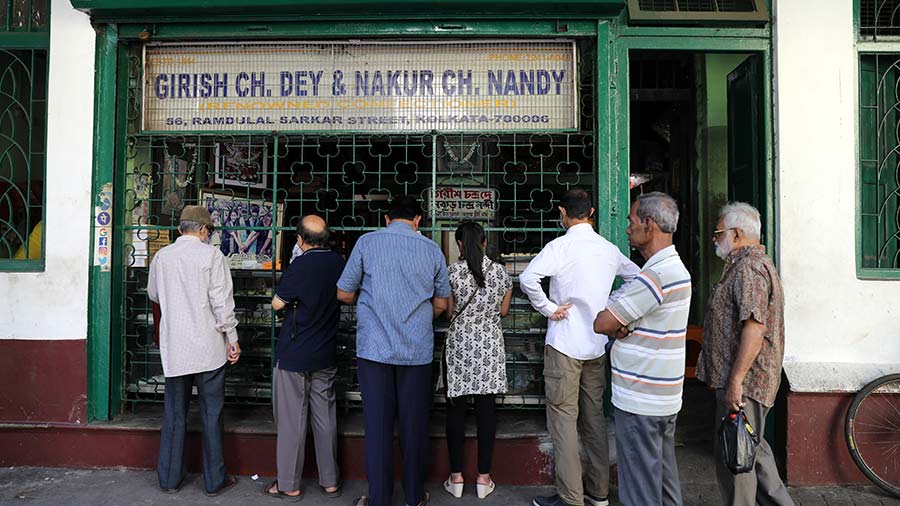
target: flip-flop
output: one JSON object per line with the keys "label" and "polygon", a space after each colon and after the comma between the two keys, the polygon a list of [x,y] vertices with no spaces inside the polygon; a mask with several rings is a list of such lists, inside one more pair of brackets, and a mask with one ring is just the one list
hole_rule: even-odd
{"label": "flip-flop", "polygon": [[360,497],[353,500],[353,502],[351,506],[368,506],[368,497],[364,495]]}
{"label": "flip-flop", "polygon": [[[278,489],[277,484],[278,484],[277,480],[273,480],[266,485],[262,490],[262,492],[265,496],[285,500],[289,502],[298,502],[302,500],[304,496],[302,489],[299,495],[295,496],[290,495]],[[271,490],[274,486],[276,492],[272,494]]]}
{"label": "flip-flop", "polygon": [[326,487],[321,487],[324,498],[337,498],[341,497],[342,493],[342,484],[338,483],[335,491],[331,492],[326,491]]}
{"label": "flip-flop", "polygon": [[223,485],[220,488],[213,492],[207,492],[205,493],[207,497],[214,497],[218,496],[234,487],[238,482],[237,476],[230,475],[226,475]]}

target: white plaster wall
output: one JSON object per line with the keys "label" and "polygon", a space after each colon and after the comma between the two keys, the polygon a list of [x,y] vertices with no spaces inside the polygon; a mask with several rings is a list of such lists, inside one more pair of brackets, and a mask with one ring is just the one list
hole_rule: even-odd
{"label": "white plaster wall", "polygon": [[85,339],[87,335],[87,313],[90,224],[92,217],[91,196],[94,66],[95,34],[86,15],[74,10],[68,0],[53,0],[51,11],[51,36],[49,77],[46,194],[44,233],[46,240],[46,270],[40,273],[0,273],[0,339]]}
{"label": "white plaster wall", "polygon": [[782,275],[786,298],[786,347],[785,366],[793,391],[830,391],[853,390],[886,371],[900,370],[900,281],[860,281],[855,274],[856,116],[858,84],[852,0],[777,0],[775,8],[775,35],[779,221],[778,240]]}

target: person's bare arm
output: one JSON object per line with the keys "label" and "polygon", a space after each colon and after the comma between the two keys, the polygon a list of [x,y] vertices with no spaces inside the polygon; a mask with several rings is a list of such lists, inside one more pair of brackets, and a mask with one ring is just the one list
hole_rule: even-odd
{"label": "person's bare arm", "polygon": [[337,297],[339,301],[344,303],[348,305],[355,305],[358,299],[359,292],[348,292],[338,288],[337,291]]}
{"label": "person's bare arm", "polygon": [[505,293],[503,298],[501,302],[500,315],[502,318],[508,315],[510,309],[513,292],[511,288]]}
{"label": "person's bare arm", "polygon": [[746,375],[761,350],[766,327],[762,324],[751,318],[743,321],[740,343],[735,361],[732,366],[724,401],[731,411],[738,411],[742,404],[743,394],[743,382]]}
{"label": "person's bare arm", "polygon": [[275,295],[272,300],[271,303],[272,308],[276,311],[283,309],[286,305],[287,304]]}
{"label": "person's bare arm", "polygon": [[433,309],[433,318],[437,318],[447,310],[449,306],[449,298],[445,297],[435,297],[432,299]]}
{"label": "person's bare arm", "polygon": [[618,339],[622,338],[628,335],[627,325],[625,326],[608,310],[604,310],[596,315],[593,325],[593,329],[595,333],[602,334]]}

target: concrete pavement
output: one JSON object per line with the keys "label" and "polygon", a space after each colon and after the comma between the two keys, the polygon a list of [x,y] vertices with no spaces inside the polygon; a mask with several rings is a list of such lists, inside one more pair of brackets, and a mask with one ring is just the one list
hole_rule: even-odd
{"label": "concrete pavement", "polygon": [[[287,504],[281,500],[263,497],[261,490],[266,478],[262,477],[255,481],[250,477],[242,476],[236,488],[216,498],[208,498],[202,493],[202,476],[192,475],[179,493],[170,495],[159,491],[154,472],[119,469],[89,470],[14,467],[0,469],[0,505],[44,506],[122,506],[141,505],[230,506]],[[794,488],[790,491],[798,506],[853,506],[900,505],[900,499],[889,497],[874,487],[816,487],[812,488]],[[529,506],[533,495],[553,493],[549,487],[515,487],[499,485],[497,491],[486,500],[480,501],[476,498],[473,487],[467,487],[463,499],[456,499],[445,493],[439,483],[428,483],[427,488],[434,496],[428,506],[459,506],[469,504],[483,506]],[[365,482],[357,481],[344,483],[344,495],[338,499],[325,499],[312,479],[304,483],[307,495],[300,504],[307,506],[349,506],[354,498],[362,494],[365,488]],[[684,506],[719,505],[720,500],[714,483],[695,479],[688,479],[683,481]],[[395,506],[403,505],[402,490],[398,483],[395,492]]]}

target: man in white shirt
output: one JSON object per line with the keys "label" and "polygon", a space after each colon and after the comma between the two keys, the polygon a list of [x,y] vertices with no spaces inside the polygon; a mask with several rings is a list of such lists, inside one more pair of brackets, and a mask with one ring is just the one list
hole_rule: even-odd
{"label": "man in white shirt", "polygon": [[[605,308],[616,276],[630,282],[641,270],[617,248],[594,230],[590,221],[594,211],[591,197],[584,189],[569,190],[562,198],[559,209],[566,234],[550,242],[530,263],[520,277],[520,284],[534,308],[549,318],[544,355],[544,374],[548,429],[555,448],[556,480],[557,495],[547,497],[535,497],[533,506],[608,506],[609,458],[607,425],[603,410],[603,396],[606,386],[607,360],[605,354],[606,336],[593,332],[594,315]],[[539,284],[544,277],[550,277],[550,294],[549,299]],[[584,470],[579,454],[579,435],[586,455]]]}
{"label": "man in white shirt", "polygon": [[235,485],[238,479],[225,473],[223,440],[224,371],[226,362],[237,363],[241,352],[236,331],[237,321],[234,311],[233,288],[229,267],[221,250],[207,243],[214,228],[209,210],[200,206],[185,206],[180,217],[179,231],[182,235],[172,244],[161,249],[154,257],[150,266],[147,290],[150,300],[159,305],[161,314],[159,344],[165,381],[164,410],[157,470],[161,490],[169,493],[178,492],[185,478],[184,461],[185,424],[193,387],[197,386],[202,421],[204,478],[207,495],[215,496]]}

